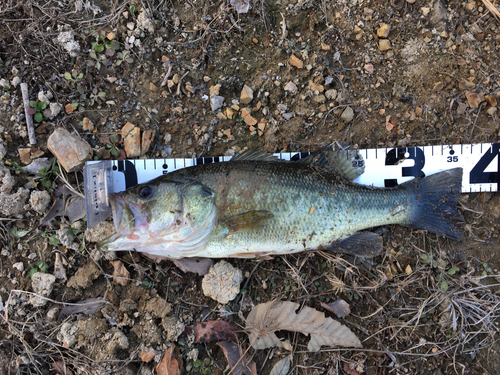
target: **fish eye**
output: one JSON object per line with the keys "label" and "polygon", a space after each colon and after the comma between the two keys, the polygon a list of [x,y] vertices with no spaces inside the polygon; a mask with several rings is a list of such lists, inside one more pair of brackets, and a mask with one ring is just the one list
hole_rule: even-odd
{"label": "fish eye", "polygon": [[146,199],[147,198],[152,194],[152,190],[150,186],[144,186],[139,190],[138,195],[142,198]]}

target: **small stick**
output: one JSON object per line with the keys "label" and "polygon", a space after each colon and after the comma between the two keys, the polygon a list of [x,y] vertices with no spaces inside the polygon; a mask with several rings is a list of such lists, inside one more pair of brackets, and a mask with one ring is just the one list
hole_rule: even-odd
{"label": "small stick", "polygon": [[21,86],[21,89],[25,113],[26,120],[30,144],[32,145],[36,144],[36,139],[33,118],[31,114],[29,114],[30,104],[29,100],[28,85],[25,83],[21,83],[20,88]]}
{"label": "small stick", "polygon": [[172,64],[169,64],[168,67],[166,74],[161,84],[161,87],[165,86],[167,83],[167,81],[171,73],[172,68]]}
{"label": "small stick", "polygon": [[179,79],[178,85],[176,93],[177,96],[179,96],[181,92],[181,86],[183,78],[185,78],[188,74],[191,71],[187,71],[186,73],[182,75]]}

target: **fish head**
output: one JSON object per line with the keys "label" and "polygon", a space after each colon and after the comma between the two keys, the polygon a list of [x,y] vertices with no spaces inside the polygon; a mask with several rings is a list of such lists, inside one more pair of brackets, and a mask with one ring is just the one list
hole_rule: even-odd
{"label": "fish head", "polygon": [[108,196],[112,210],[116,234],[101,242],[100,249],[111,251],[133,249],[157,248],[167,244],[182,241],[191,236],[207,223],[207,217],[215,217],[215,195],[212,190],[195,180],[187,178],[180,180],[171,180],[159,179],[132,187],[123,192],[111,194]]}

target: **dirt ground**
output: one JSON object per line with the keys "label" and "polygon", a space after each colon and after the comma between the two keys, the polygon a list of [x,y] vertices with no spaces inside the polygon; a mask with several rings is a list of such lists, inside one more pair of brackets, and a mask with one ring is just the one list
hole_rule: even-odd
{"label": "dirt ground", "polygon": [[[176,344],[184,361],[185,373],[226,373],[227,361],[216,342],[198,344],[182,333],[186,325],[220,318],[241,327],[252,305],[277,299],[297,302],[323,311],[320,304],[342,299],[349,303],[352,314],[340,320],[361,338],[364,349],[326,349],[310,354],[305,336],[281,331],[280,337],[289,340],[293,347],[290,374],[500,374],[499,316],[500,256],[499,235],[500,199],[497,193],[463,194],[458,205],[465,219],[463,241],[452,241],[429,233],[396,226],[376,229],[385,239],[381,255],[365,262],[343,254],[299,253],[262,261],[229,259],[243,273],[242,289],[235,300],[223,306],[202,293],[202,277],[181,271],[170,262],[156,263],[135,253],[100,254],[95,243],[110,230],[111,224],[89,232],[83,218],[70,223],[66,217],[57,217],[48,225],[39,225],[65,182],[82,193],[82,169],[66,174],[56,164],[46,142],[56,128],[65,128],[92,146],[92,159],[115,159],[133,155],[118,134],[128,121],[152,138],[151,146],[143,145],[141,158],[227,156],[248,148],[270,152],[315,150],[337,139],[360,148],[497,142],[500,135],[496,110],[500,92],[500,23],[482,1],[428,0],[250,1],[248,13],[241,12],[247,3],[243,0],[45,1],[4,0],[0,4],[0,154],[2,158],[0,174],[0,374],[37,374],[64,373],[63,364],[74,374],[152,374],[170,344]],[[274,364],[290,352],[281,349],[251,350],[259,374],[269,374]],[[20,82],[27,83],[35,121],[36,145],[30,145]],[[95,311],[68,311],[72,303],[99,298]],[[48,166],[34,175],[20,170],[43,156],[49,158]],[[240,95],[245,85],[254,91],[249,104]],[[240,332],[238,342],[244,350],[249,346],[247,336]],[[224,101],[215,111],[211,99],[220,95]]]}

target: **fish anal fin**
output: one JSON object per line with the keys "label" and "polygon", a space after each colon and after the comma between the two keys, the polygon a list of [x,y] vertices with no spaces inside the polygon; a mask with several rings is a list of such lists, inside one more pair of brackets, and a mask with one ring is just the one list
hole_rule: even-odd
{"label": "fish anal fin", "polygon": [[358,150],[353,149],[349,149],[349,147],[339,142],[334,142],[334,143],[318,151],[314,152],[307,157],[298,162],[325,169],[330,172],[338,175],[352,182],[364,172],[365,168],[365,162]]}
{"label": "fish anal fin", "polygon": [[269,211],[263,210],[255,210],[246,212],[232,216],[225,220],[221,224],[229,229],[228,235],[240,232],[260,228],[266,225],[268,221],[275,216]]}
{"label": "fish anal fin", "polygon": [[347,253],[362,257],[369,258],[377,256],[381,252],[383,245],[383,241],[381,236],[375,233],[369,232],[358,232],[343,240],[331,244],[322,248],[324,250],[334,251]]}

